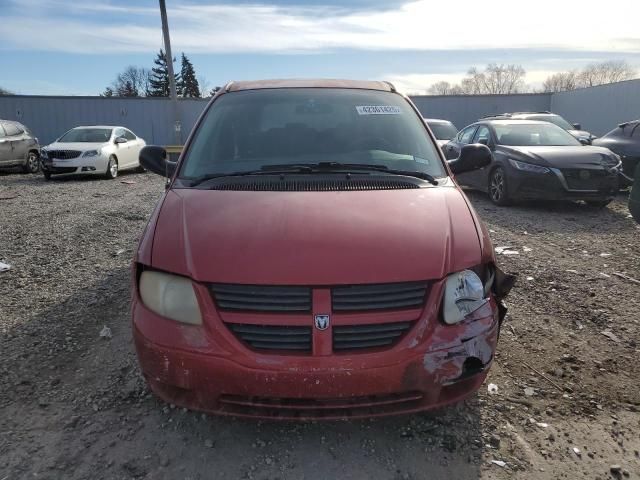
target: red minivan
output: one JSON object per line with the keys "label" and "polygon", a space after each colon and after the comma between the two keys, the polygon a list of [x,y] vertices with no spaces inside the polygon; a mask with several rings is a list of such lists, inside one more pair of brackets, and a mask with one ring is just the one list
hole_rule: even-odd
{"label": "red minivan", "polygon": [[457,402],[480,388],[492,361],[504,311],[501,302],[513,280],[498,269],[487,231],[451,175],[486,166],[492,156],[486,145],[465,145],[459,158],[447,163],[416,107],[389,83],[335,80],[231,82],[210,101],[193,130],[178,162],[170,161],[162,147],[146,146],[140,154],[141,165],[168,178],[167,188],[143,233],[133,265],[132,318],[135,343],[142,371],[151,389],[165,401],[184,407],[220,414],[282,419],[349,418],[416,412]]}

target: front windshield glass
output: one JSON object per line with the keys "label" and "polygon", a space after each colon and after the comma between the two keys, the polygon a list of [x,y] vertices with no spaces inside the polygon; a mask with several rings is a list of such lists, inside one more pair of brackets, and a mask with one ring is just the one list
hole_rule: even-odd
{"label": "front windshield glass", "polygon": [[557,115],[542,115],[538,116],[530,116],[526,119],[532,120],[543,121],[555,124],[556,125],[565,130],[572,130],[575,128],[562,117]]}
{"label": "front windshield glass", "polygon": [[439,178],[446,175],[435,146],[427,134],[421,119],[402,96],[388,92],[368,90],[316,88],[285,88],[241,91],[222,95],[210,108],[187,152],[179,174],[180,178],[195,178],[205,175],[224,174],[257,170],[269,165],[312,164],[323,162],[354,163],[385,166],[392,169],[423,172]]}
{"label": "front windshield glass", "polygon": [[78,128],[68,131],[57,141],[63,143],[73,143],[77,142],[82,143],[101,143],[108,142],[111,137],[112,130],[103,128]]}
{"label": "front windshield glass", "polygon": [[498,144],[509,146],[570,146],[581,145],[581,143],[570,134],[561,128],[553,124],[548,123],[530,124],[508,123],[510,124],[494,124]]}
{"label": "front windshield glass", "polygon": [[456,137],[457,133],[457,129],[449,122],[427,122],[437,140],[451,140]]}

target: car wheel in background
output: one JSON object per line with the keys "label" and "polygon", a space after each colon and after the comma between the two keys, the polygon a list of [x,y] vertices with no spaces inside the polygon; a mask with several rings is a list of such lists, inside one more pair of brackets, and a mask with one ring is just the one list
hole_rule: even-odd
{"label": "car wheel in background", "polygon": [[46,181],[49,181],[51,178],[51,173],[47,171],[43,170],[43,174]]}
{"label": "car wheel in background", "polygon": [[26,173],[30,173],[34,174],[38,172],[40,168],[40,162],[38,154],[35,152],[29,152],[27,157],[27,161],[23,167],[23,171]]}
{"label": "car wheel in background", "polygon": [[594,208],[601,209],[606,207],[611,201],[610,199],[606,200],[586,200],[585,202],[589,207]]}
{"label": "car wheel in background", "polygon": [[491,171],[488,184],[488,191],[490,199],[495,205],[504,206],[511,204],[511,199],[509,198],[505,170],[501,167],[497,167]]}
{"label": "car wheel in background", "polygon": [[109,158],[106,174],[105,174],[107,179],[113,179],[117,177],[118,173],[118,163],[116,157],[112,155]]}

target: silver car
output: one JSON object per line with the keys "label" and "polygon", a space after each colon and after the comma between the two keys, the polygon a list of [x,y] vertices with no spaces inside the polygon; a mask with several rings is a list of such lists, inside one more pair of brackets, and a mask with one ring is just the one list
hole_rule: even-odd
{"label": "silver car", "polygon": [[23,125],[17,122],[0,119],[0,168],[11,167],[21,167],[25,173],[37,173],[40,167],[39,160],[40,147],[37,138]]}

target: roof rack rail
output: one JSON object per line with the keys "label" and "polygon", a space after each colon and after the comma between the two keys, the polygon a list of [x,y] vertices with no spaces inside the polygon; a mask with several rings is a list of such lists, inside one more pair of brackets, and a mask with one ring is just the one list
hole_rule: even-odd
{"label": "roof rack rail", "polygon": [[234,81],[229,81],[224,88],[225,92],[229,92],[231,88],[234,83]]}

